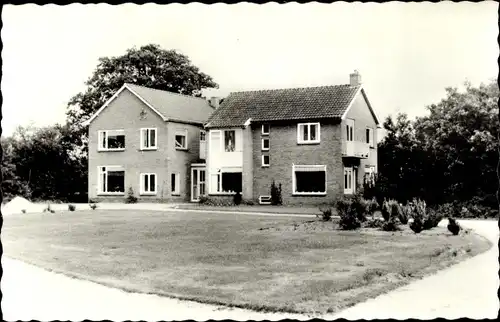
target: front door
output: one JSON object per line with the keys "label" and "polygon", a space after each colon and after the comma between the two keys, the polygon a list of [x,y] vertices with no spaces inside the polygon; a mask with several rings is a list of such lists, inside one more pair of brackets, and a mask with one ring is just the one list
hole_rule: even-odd
{"label": "front door", "polygon": [[205,195],[206,193],[206,185],[205,187],[206,170],[203,168],[192,168],[191,179],[191,201],[193,202],[197,202],[199,201],[199,197]]}
{"label": "front door", "polygon": [[356,169],[353,169],[353,167],[345,167],[344,170],[344,194],[354,194],[356,189],[356,173],[357,173]]}

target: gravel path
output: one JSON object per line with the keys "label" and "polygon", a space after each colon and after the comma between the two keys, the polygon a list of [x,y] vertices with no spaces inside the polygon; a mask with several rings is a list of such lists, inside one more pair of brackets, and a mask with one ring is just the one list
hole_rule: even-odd
{"label": "gravel path", "polygon": [[[37,320],[41,321],[62,320],[81,321],[85,319],[118,321],[133,320],[157,321],[162,320],[185,320],[190,319],[199,321],[229,319],[241,321],[246,320],[280,320],[285,318],[307,320],[312,316],[274,313],[263,313],[240,309],[209,305],[150,295],[129,293],[116,289],[106,287],[92,282],[75,279],[8,258],[2,256],[3,275],[1,285],[3,296],[1,304],[4,320]],[[418,281],[343,311],[336,315],[316,316],[325,319],[345,318],[350,319],[383,319],[387,318],[404,319],[410,318],[429,319],[440,317],[451,319],[462,317],[476,319],[497,317],[499,306],[497,292],[499,286],[498,273],[498,227],[496,221],[471,221],[459,221],[464,226],[473,229],[493,242],[494,246],[489,251]],[[138,204],[134,205],[110,204],[99,204],[102,209],[135,209],[168,210],[171,206]]]}

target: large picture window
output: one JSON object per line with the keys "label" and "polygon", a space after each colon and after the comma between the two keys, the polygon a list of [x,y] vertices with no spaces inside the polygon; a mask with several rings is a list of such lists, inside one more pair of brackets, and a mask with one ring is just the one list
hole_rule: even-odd
{"label": "large picture window", "polygon": [[326,166],[322,165],[293,165],[293,193],[299,195],[301,194],[306,195],[319,195],[326,194]]}
{"label": "large picture window", "polygon": [[242,192],[242,172],[240,172],[229,170],[223,171],[225,170],[221,170],[211,175],[211,193],[231,193]]}
{"label": "large picture window", "polygon": [[102,166],[98,168],[99,175],[98,180],[98,192],[108,194],[123,194],[125,191],[125,172],[123,167],[119,166]]}
{"label": "large picture window", "polygon": [[99,145],[98,146],[100,151],[123,151],[125,148],[125,135],[124,130],[106,130],[98,132]]}

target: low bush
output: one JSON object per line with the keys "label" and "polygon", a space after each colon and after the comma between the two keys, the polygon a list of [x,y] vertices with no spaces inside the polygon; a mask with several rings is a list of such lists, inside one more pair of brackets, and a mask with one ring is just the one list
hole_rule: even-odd
{"label": "low bush", "polygon": [[238,191],[233,197],[233,203],[236,205],[240,205],[242,201],[242,196],[240,192]]}
{"label": "low bush", "polygon": [[361,227],[361,222],[358,217],[353,206],[353,202],[351,198],[343,197],[336,202],[337,211],[340,217],[339,225],[341,229],[346,230],[354,230]]}
{"label": "low bush", "polygon": [[68,205],[68,210],[71,211],[75,211],[76,210],[76,206],[71,204]]}
{"label": "low bush", "polygon": [[253,200],[247,199],[245,200],[243,200],[243,204],[251,206],[255,205],[255,202]]}
{"label": "low bush", "polygon": [[95,210],[97,208],[97,204],[93,203],[90,203],[89,206],[92,210]]}
{"label": "low bush", "polygon": [[426,230],[431,229],[437,227],[439,223],[443,218],[443,217],[439,212],[432,208],[427,208],[426,211],[426,217],[424,220],[423,225],[423,229]]}
{"label": "low bush", "polygon": [[370,199],[372,200],[367,200],[367,205],[368,215],[371,215],[372,217],[373,218],[376,211],[378,210],[379,206],[379,205],[376,199],[374,198]]}
{"label": "low bush", "polygon": [[274,205],[282,205],[282,189],[281,184],[277,185],[276,184],[274,180],[273,179],[270,190],[271,200],[271,204]]}
{"label": "low bush", "polygon": [[426,219],[426,202],[419,199],[414,199],[411,203],[412,209],[412,213],[413,221],[410,225],[410,227],[415,233],[419,233],[424,230],[424,223]]}
{"label": "low bush", "polygon": [[234,197],[233,199],[221,197],[200,196],[199,200],[199,204],[205,205],[207,206],[222,207],[233,206],[234,204]]}
{"label": "low bush", "polygon": [[21,211],[24,215],[26,213],[26,209],[22,209]]}
{"label": "low bush", "polygon": [[368,214],[369,210],[369,204],[362,196],[362,189],[358,189],[357,193],[356,193],[352,199],[352,205],[353,210],[356,214],[358,219],[360,222],[364,222],[367,220],[366,215]]}
{"label": "low bush", "polygon": [[384,221],[380,219],[376,218],[371,218],[373,219],[368,219],[364,224],[363,222],[363,227],[368,228],[382,228],[384,225]]}
{"label": "low bush", "polygon": [[325,204],[318,207],[321,213],[321,215],[317,215],[317,217],[321,217],[323,221],[330,221],[332,217],[333,211],[331,205]]}
{"label": "low bush", "polygon": [[447,226],[448,230],[454,235],[458,235],[461,229],[461,227],[457,221],[453,218],[449,217],[448,220],[449,222]]}
{"label": "low bush", "polygon": [[398,202],[394,200],[390,200],[388,201],[384,201],[382,208],[383,209],[382,213],[384,218],[384,223],[382,227],[383,231],[395,231],[399,230],[399,218],[401,214],[401,208]]}
{"label": "low bush", "polygon": [[139,198],[135,197],[134,192],[132,188],[133,187],[129,187],[128,193],[126,198],[124,202],[128,204],[137,203],[138,199]]}

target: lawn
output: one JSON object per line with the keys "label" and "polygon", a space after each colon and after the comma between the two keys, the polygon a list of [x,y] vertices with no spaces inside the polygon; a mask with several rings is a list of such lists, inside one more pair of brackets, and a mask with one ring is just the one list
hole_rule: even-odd
{"label": "lawn", "polygon": [[158,294],[216,304],[224,304],[260,310],[309,313],[314,312],[333,312],[375,296],[427,274],[484,251],[491,246],[486,240],[472,233],[451,236],[446,229],[438,228],[416,235],[407,229],[401,232],[388,233],[369,228],[354,232],[334,230],[332,222],[325,223],[308,218],[277,217],[222,213],[205,213],[99,210],[92,211],[4,217],[2,241],[6,255],[52,270],[131,291]]}

